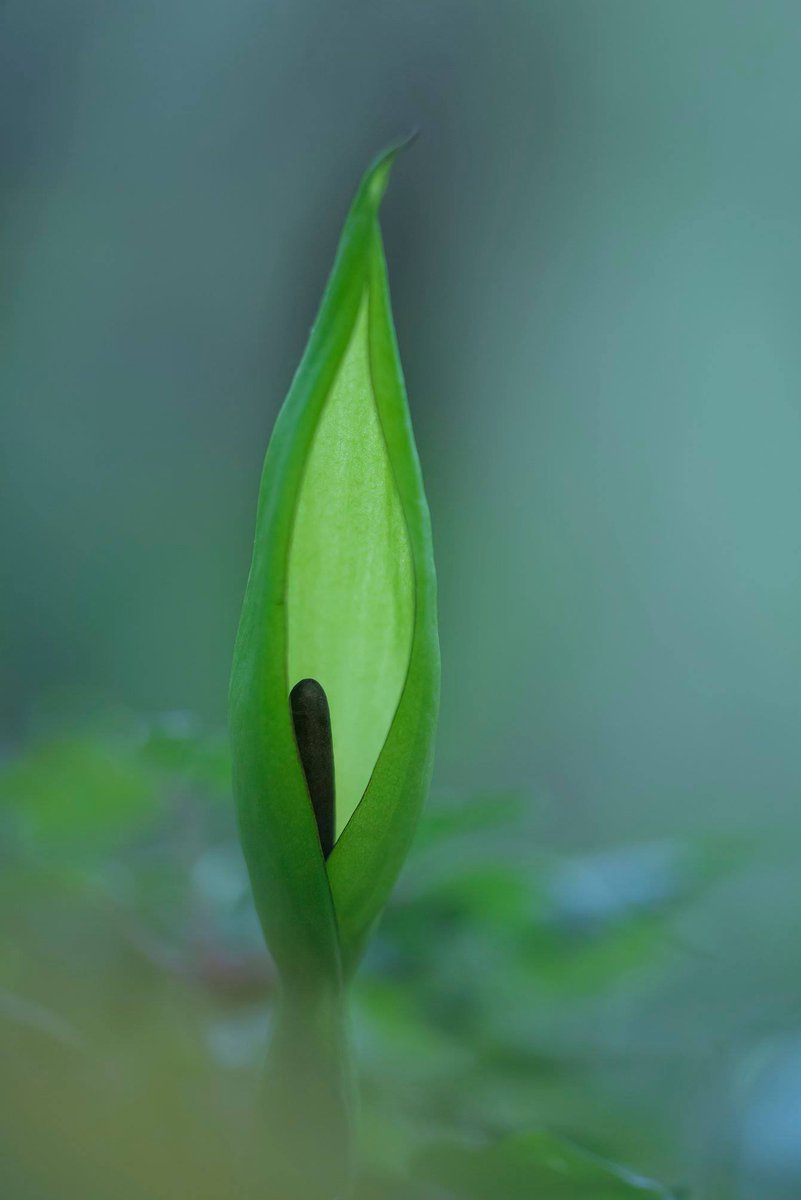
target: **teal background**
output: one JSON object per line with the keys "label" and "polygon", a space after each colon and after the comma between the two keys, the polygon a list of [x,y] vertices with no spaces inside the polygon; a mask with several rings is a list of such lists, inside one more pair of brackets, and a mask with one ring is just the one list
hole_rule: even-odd
{"label": "teal background", "polygon": [[335,4],[194,3],[4,5],[2,38],[5,137],[2,239],[7,552],[5,702],[16,728],[44,694],[63,687],[142,707],[189,707],[221,722],[231,646],[246,571],[260,458],[319,299],[345,209],[366,160],[392,136],[418,126],[422,136],[397,169],[384,218],[400,340],[438,540],[445,677],[440,772],[456,782],[545,780],[586,833],[672,827],[678,805],[689,819],[783,821],[793,813],[801,775],[795,734],[801,689],[799,510],[801,494],[796,298],[799,273],[798,29],[794,4]]}
{"label": "teal background", "polygon": [[[662,839],[735,839],[752,865],[705,898],[683,929],[672,981],[604,1013],[608,1042],[635,1059],[642,1041],[664,1059],[615,1076],[622,1090],[643,1088],[676,1117],[681,1173],[710,1179],[709,1146],[741,1145],[739,1200],[795,1196],[801,1169],[801,1070],[780,1039],[798,1037],[801,671],[801,356],[797,324],[801,269],[800,20],[795,2],[607,0],[324,3],[253,0],[6,0],[0,9],[0,391],[3,407],[2,734],[10,751],[54,714],[191,710],[211,728],[222,727],[231,650],[249,559],[259,470],[270,429],[304,345],[352,192],[375,151],[415,127],[421,136],[398,164],[382,211],[396,322],[435,531],[444,673],[437,794],[511,787],[527,796],[526,845],[573,853]],[[739,1063],[747,1094],[757,1076],[774,1098],[741,1119],[728,1111]]]}

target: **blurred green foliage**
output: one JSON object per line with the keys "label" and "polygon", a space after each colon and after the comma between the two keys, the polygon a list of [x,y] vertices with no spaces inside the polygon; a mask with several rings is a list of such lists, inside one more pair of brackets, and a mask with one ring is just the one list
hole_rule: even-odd
{"label": "blurred green foliage", "polygon": [[423,1155],[421,1165],[423,1173],[447,1186],[453,1192],[470,1200],[493,1200],[501,1194],[508,1200],[527,1200],[539,1196],[554,1200],[634,1200],[671,1200],[671,1194],[658,1185],[582,1149],[561,1138],[544,1132],[510,1139],[476,1150],[466,1150],[456,1146],[437,1146]]}
{"label": "blurred green foliage", "polygon": [[[8,759],[0,775],[3,869],[0,878],[0,1014],[3,1195],[155,1200],[249,1195],[259,1170],[252,1107],[266,1042],[275,976],[264,952],[236,836],[224,740],[207,736],[190,717],[177,714],[51,731]],[[413,855],[360,974],[355,993],[355,1032],[364,1090],[362,1200],[542,1196],[544,1200],[612,1200],[673,1194],[643,1179],[649,1172],[685,1170],[668,1122],[608,1085],[598,1063],[615,1050],[594,1042],[593,1027],[605,1006],[645,996],[674,964],[673,923],[739,862],[738,850],[715,844],[652,843],[579,856],[533,848],[525,828],[526,798],[500,794],[435,796],[423,820]],[[634,1163],[630,1170],[614,1166],[605,1156]]]}

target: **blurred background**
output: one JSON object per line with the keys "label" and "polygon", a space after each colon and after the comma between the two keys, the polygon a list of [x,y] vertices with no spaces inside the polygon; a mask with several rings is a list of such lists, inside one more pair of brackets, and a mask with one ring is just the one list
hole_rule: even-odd
{"label": "blurred background", "polygon": [[238,1197],[246,1152],[237,1141],[262,1056],[272,978],[258,938],[233,827],[224,736],[227,673],[249,559],[261,458],[321,294],[343,218],[363,168],[385,143],[418,127],[422,136],[397,164],[382,212],[396,322],[432,514],[439,570],[444,686],[435,789],[419,842],[361,979],[356,1022],[365,1083],[366,1198],[497,1196],[510,1145],[544,1199],[687,1195],[694,1200],[791,1200],[801,1194],[801,804],[801,469],[799,12],[792,0],[644,3],[640,0],[346,0],[3,0],[0,6],[0,388],[3,399],[3,538],[0,1031],[4,1051],[0,1183],[9,1200]]}

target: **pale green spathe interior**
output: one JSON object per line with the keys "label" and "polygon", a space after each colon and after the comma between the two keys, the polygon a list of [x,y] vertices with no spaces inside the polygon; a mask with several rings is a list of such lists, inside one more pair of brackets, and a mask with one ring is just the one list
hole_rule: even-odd
{"label": "pale green spathe interior", "polygon": [[336,833],[338,837],[364,793],[392,721],[404,685],[410,653],[414,615],[413,567],[408,534],[375,402],[369,364],[367,301],[364,297],[351,339],[320,417],[304,471],[289,550],[287,597],[287,664],[289,688],[304,677],[315,677],[327,691],[331,712],[336,783]]}

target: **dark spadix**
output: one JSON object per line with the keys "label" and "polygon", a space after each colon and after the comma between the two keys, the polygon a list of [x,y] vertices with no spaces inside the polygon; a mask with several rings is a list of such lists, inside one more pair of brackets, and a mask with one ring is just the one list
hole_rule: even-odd
{"label": "dark spadix", "polygon": [[316,821],[323,855],[327,859],[333,848],[335,837],[335,783],[330,711],[325,691],[317,680],[308,677],[296,683],[290,694],[290,704],[296,741]]}

